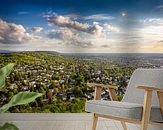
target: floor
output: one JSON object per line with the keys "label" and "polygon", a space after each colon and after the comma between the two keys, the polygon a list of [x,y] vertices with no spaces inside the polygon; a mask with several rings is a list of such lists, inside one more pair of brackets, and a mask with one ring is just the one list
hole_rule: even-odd
{"label": "floor", "polygon": [[[20,130],[91,130],[91,122],[92,116],[89,112],[89,114],[85,113],[56,113],[58,114],[50,113],[6,113],[0,115],[0,124],[7,122],[11,122],[17,125]],[[118,122],[106,119],[100,118],[99,117],[98,127],[97,125],[97,130],[123,130],[121,124]]]}

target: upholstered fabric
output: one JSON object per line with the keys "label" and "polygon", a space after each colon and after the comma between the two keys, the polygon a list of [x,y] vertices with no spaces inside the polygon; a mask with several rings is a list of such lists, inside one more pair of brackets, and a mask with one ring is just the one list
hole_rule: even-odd
{"label": "upholstered fabric", "polygon": [[[87,101],[85,108],[85,109],[87,112],[91,112],[99,114],[122,118],[134,120],[141,120],[142,116],[142,114],[143,106],[140,104],[124,102],[112,101],[95,100],[89,100],[91,101]],[[152,108],[151,115],[151,121],[162,122],[163,122],[163,118],[161,114],[160,108]]]}
{"label": "upholstered fabric", "polygon": [[[134,103],[143,104],[144,98],[144,91],[142,90],[136,89],[137,86],[147,86],[163,88],[163,69],[138,69],[134,71],[129,82],[128,87],[127,85],[127,90],[124,97],[122,101],[127,102]],[[152,102],[152,106],[155,106],[159,107],[158,98],[156,94],[156,92],[154,92]]]}

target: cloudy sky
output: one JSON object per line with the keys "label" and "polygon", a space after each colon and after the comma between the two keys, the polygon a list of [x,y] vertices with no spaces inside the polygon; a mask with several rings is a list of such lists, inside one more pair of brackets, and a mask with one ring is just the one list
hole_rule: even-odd
{"label": "cloudy sky", "polygon": [[163,53],[163,0],[11,0],[1,0],[0,9],[0,50],[28,51],[37,50],[55,51],[67,53],[73,52],[92,53],[133,53]]}

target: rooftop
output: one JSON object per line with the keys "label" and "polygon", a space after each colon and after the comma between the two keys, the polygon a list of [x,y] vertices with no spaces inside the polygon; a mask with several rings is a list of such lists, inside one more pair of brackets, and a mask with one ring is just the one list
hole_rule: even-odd
{"label": "rooftop", "polygon": [[[91,124],[92,114],[88,113],[5,113],[0,115],[0,124],[7,122],[16,124],[20,130],[91,130]],[[118,122],[111,120],[100,118],[99,119],[97,130],[123,130],[121,124]]]}

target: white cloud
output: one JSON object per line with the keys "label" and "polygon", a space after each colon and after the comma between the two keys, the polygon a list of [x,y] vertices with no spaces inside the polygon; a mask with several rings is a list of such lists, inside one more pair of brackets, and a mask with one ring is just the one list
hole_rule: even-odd
{"label": "white cloud", "polygon": [[94,21],[93,24],[95,25],[99,25],[99,22]]}
{"label": "white cloud", "polygon": [[25,11],[21,11],[16,14],[21,15],[25,15],[30,13]]}
{"label": "white cloud", "polygon": [[0,20],[0,43],[5,44],[12,44],[21,43],[25,42],[39,39],[39,37],[37,36],[32,35],[26,32],[25,28],[21,25],[19,25],[12,23],[8,23],[4,21],[1,18]]}
{"label": "white cloud", "polygon": [[71,46],[72,45],[77,47],[86,48],[92,48],[93,46],[92,42],[88,40],[84,39],[83,40],[79,38],[80,39],[72,39],[68,41],[64,42],[67,44],[65,45],[70,45]]}
{"label": "white cloud", "polygon": [[86,24],[83,24],[76,21],[71,20],[71,18],[70,17],[58,16],[49,16],[51,17],[47,17],[48,24],[51,26],[55,26],[64,27],[75,29],[80,31],[84,31],[88,29],[86,28],[90,27]]}
{"label": "white cloud", "polygon": [[82,32],[83,32],[96,35],[100,35],[102,31],[102,27],[99,25],[90,25],[86,23],[81,23],[77,21],[73,20],[69,17],[61,16],[48,16],[47,18],[46,16],[49,25],[52,26],[58,26],[63,28],[67,28],[75,30]]}
{"label": "white cloud", "polygon": [[149,26],[138,30],[140,36],[142,36],[144,41],[142,42],[147,43],[152,43],[150,42],[155,43],[163,39],[162,35],[163,37],[163,27],[161,26]]}
{"label": "white cloud", "polygon": [[56,39],[61,40],[61,42],[65,44],[67,46],[73,46],[85,48],[88,47],[88,48],[93,46],[93,43],[92,45],[91,41],[84,39],[82,39],[78,34],[74,34],[76,33],[72,31],[67,29],[62,29],[60,30],[52,30],[48,32],[47,36],[51,39]]}
{"label": "white cloud", "polygon": [[56,39],[65,40],[66,38],[66,40],[70,39],[76,35],[70,30],[66,29],[62,29],[60,30],[52,30],[48,31],[47,36],[51,39]]}
{"label": "white cloud", "polygon": [[127,48],[129,52],[132,52],[131,50],[133,50],[133,52],[147,52],[149,53],[154,52],[163,52],[163,44],[162,44],[158,41],[162,41],[163,39],[163,19],[159,18],[149,18],[141,21],[139,26],[133,27],[131,27],[128,29],[125,28],[125,29],[121,31],[123,33],[118,33],[119,35],[119,40],[118,37],[116,39],[119,44],[118,46],[117,44],[117,49],[122,49],[119,51],[126,50],[127,52]]}
{"label": "white cloud", "polygon": [[41,32],[43,29],[42,27],[32,27],[31,30],[32,32],[37,33]]}
{"label": "white cloud", "polygon": [[102,46],[100,47],[107,48],[111,47],[111,45],[105,44],[104,45],[100,45]]}
{"label": "white cloud", "polygon": [[76,14],[66,14],[68,15],[64,15],[64,17],[69,17],[74,20],[78,19],[79,17],[80,19],[80,16]]}
{"label": "white cloud", "polygon": [[121,30],[119,27],[108,24],[105,23],[103,26],[106,31],[111,32],[120,32]]}
{"label": "white cloud", "polygon": [[91,15],[83,17],[85,20],[93,20],[97,21],[104,20],[110,20],[115,19],[115,17],[109,16],[105,14],[94,14],[96,15]]}
{"label": "white cloud", "polygon": [[157,43],[157,42],[162,40],[163,39],[162,35],[163,37],[163,19],[161,18],[151,18],[143,20],[143,27],[137,29],[136,32],[144,39],[142,39],[145,45],[146,44],[153,44]]}
{"label": "white cloud", "polygon": [[[106,23],[105,24],[98,22],[94,21],[91,25],[89,22],[89,24],[84,21],[82,21],[86,23],[77,22],[81,19],[81,16],[79,20],[79,16],[78,17],[78,19],[73,19],[75,17],[77,18],[76,16],[73,16],[73,18],[70,17],[69,15],[59,16],[56,14],[54,14],[50,15],[46,15],[46,19],[47,19],[49,25],[54,27],[54,29],[48,32],[47,35],[50,39],[56,39],[61,40],[61,42],[68,46],[74,46],[82,48],[87,48],[92,49],[96,47],[100,47],[105,48],[101,46],[104,44],[105,45],[109,43],[106,42],[110,42],[108,46],[110,46],[110,44],[116,42],[109,37],[109,39],[108,41],[108,37],[105,36],[108,35],[111,33],[118,33],[121,31],[119,27],[111,25],[112,24]],[[59,29],[55,30],[55,27],[59,27]],[[114,42],[112,42],[113,40]]]}
{"label": "white cloud", "polygon": [[88,30],[91,32],[91,33],[96,35],[97,36],[101,36],[102,35],[103,27],[97,24],[93,26]]}
{"label": "white cloud", "polygon": [[143,21],[145,25],[158,26],[163,25],[163,19],[161,18],[149,18],[151,19],[146,19]]}
{"label": "white cloud", "polygon": [[[109,18],[104,21],[94,20],[88,23],[87,24],[88,20],[83,18],[82,16],[72,15],[67,15],[59,16],[55,13],[46,15],[46,18],[49,25],[52,26],[51,30],[47,30],[40,27],[34,27],[27,30],[35,33],[29,34],[23,26],[12,23],[8,23],[0,19],[0,48],[9,48],[32,49],[36,50],[38,49],[55,50],[63,52],[79,52],[77,51],[84,52],[163,52],[163,46],[162,42],[163,38],[163,18],[150,18],[143,20],[137,19],[136,22],[139,22],[139,24],[133,23],[135,26],[131,26],[126,23],[122,24],[122,20],[120,24],[109,22]],[[6,44],[4,43],[26,43],[24,44]],[[33,35],[38,33],[43,38]],[[91,17],[96,19],[98,15],[93,17]]]}
{"label": "white cloud", "polygon": [[155,8],[162,9],[163,7],[163,5],[160,5]]}

